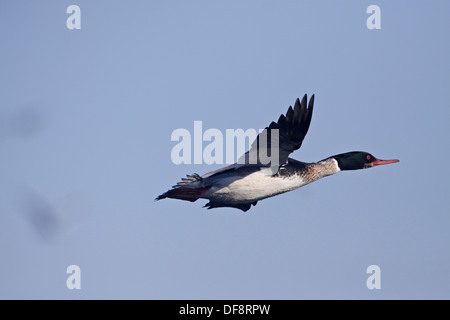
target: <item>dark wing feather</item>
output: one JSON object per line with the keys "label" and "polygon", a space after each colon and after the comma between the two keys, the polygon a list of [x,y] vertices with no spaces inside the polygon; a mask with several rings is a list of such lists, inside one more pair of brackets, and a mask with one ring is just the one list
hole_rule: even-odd
{"label": "dark wing feather", "polygon": [[208,203],[204,205],[205,208],[210,209],[222,207],[227,207],[239,209],[245,212],[248,211],[251,207],[251,205],[256,206],[257,202],[258,201],[256,201],[252,203],[232,204],[223,203],[214,201],[209,201]]}
{"label": "dark wing feather", "polygon": [[[307,133],[309,128],[312,116],[314,103],[314,94],[310,99],[307,105],[307,95],[305,94],[301,102],[297,99],[293,109],[291,105],[285,115],[281,115],[277,122],[273,122],[261,132],[252,144],[250,149],[238,163],[241,165],[263,165],[268,164],[261,161],[261,155],[267,155],[267,157],[271,157],[270,147],[278,148],[279,158],[279,165],[286,163],[290,154],[301,147],[303,140]],[[278,130],[278,144],[273,145],[272,136],[273,129]],[[265,144],[261,143],[262,139],[267,139]]]}

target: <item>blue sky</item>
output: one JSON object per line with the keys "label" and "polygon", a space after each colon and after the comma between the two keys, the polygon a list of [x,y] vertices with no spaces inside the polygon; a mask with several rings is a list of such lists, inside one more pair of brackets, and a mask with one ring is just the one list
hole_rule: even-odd
{"label": "blue sky", "polygon": [[[172,299],[450,299],[450,256],[448,179],[450,172],[448,160],[450,64],[448,1],[339,1],[114,1],[3,1],[0,5],[0,61],[0,159],[0,298],[79,299],[113,298]],[[262,201],[247,213],[232,209],[205,210],[203,199],[194,203],[172,200],[154,202],[154,198],[189,173],[207,173],[220,165],[174,165],[171,160],[171,133],[178,128],[193,129],[194,120],[201,120],[205,129],[264,128],[307,92],[316,96],[312,124],[301,148],[291,157],[309,163],[345,151],[363,150],[383,159],[400,159],[400,163],[368,170],[340,173],[286,194]],[[81,30],[66,29],[66,8],[73,3],[81,7]],[[381,30],[368,30],[366,8],[374,3],[381,8]],[[75,264],[81,268],[81,290],[67,290],[67,266]],[[381,270],[381,290],[368,290],[366,268],[377,264]]]}

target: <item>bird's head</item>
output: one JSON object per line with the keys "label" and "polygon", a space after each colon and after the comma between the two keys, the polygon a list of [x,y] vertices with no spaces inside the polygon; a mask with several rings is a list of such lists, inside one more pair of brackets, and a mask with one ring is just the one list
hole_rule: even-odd
{"label": "bird's head", "polygon": [[336,155],[329,158],[334,158],[337,162],[340,170],[355,170],[369,168],[380,165],[395,163],[399,162],[399,160],[381,160],[366,152],[356,151],[352,151],[354,152],[349,152],[341,154]]}

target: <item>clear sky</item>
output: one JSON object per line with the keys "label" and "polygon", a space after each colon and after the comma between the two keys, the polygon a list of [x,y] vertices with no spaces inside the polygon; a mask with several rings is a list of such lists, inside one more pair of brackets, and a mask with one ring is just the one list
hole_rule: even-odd
{"label": "clear sky", "polygon": [[[58,1],[1,1],[0,6],[0,298],[76,299],[81,298],[194,299],[450,299],[450,228],[449,165],[450,84],[449,1]],[[178,128],[193,130],[194,121],[201,120],[205,129],[264,128],[304,94],[316,94],[313,122],[302,146],[292,157],[305,162],[317,161],[340,152],[364,150],[382,159],[400,159],[400,163],[362,171],[342,172],[294,191],[262,201],[246,213],[233,209],[204,210],[205,199],[193,203],[175,200],[153,201],[186,174],[202,174],[221,167],[217,165],[175,165],[171,160],[171,133]],[[381,8],[381,30],[368,30],[366,7],[374,4]],[[68,30],[66,7],[74,4],[81,8],[81,29]],[[368,290],[366,268],[375,264],[381,269],[381,289]],[[77,264],[81,270],[81,289],[68,290],[66,268]]]}

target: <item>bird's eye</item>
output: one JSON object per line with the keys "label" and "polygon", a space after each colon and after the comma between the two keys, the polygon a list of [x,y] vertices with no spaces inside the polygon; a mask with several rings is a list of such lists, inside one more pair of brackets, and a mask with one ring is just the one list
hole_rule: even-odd
{"label": "bird's eye", "polygon": [[367,160],[371,160],[371,156],[369,155],[366,156]]}

